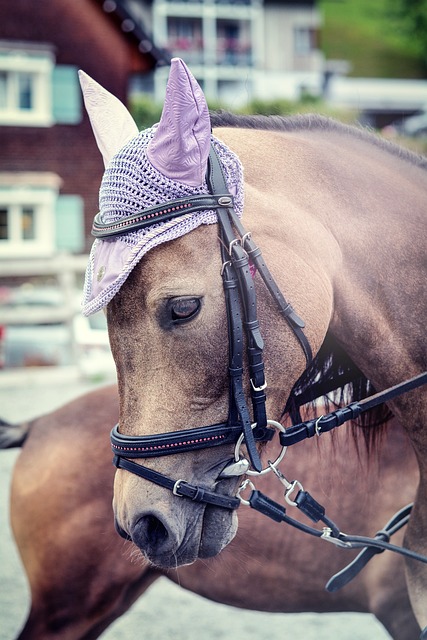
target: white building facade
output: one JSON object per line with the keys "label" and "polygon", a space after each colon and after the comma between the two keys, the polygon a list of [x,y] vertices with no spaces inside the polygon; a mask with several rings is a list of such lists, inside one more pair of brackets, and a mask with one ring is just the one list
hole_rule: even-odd
{"label": "white building facade", "polygon": [[[180,57],[188,64],[210,101],[216,101],[233,106],[239,106],[255,98],[266,100],[280,98],[296,99],[305,91],[318,94],[321,90],[323,69],[323,57],[318,47],[318,35],[321,25],[321,17],[314,1],[286,2],[282,0],[151,0],[128,0],[127,5],[135,17],[143,22],[158,47],[165,48],[174,56]],[[155,73],[153,93],[156,100],[162,102],[168,72],[168,68],[158,68]]]}

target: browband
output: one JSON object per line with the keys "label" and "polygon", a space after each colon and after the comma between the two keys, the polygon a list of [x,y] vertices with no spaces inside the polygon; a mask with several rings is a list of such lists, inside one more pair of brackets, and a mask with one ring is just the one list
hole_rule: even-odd
{"label": "browband", "polygon": [[92,235],[98,238],[110,237],[123,234],[134,230],[149,227],[156,223],[165,222],[188,213],[204,210],[216,210],[224,205],[228,206],[232,205],[232,197],[228,194],[200,195],[177,199],[166,203],[145,209],[137,213],[114,222],[108,223],[103,223],[100,211],[94,218],[92,229]]}

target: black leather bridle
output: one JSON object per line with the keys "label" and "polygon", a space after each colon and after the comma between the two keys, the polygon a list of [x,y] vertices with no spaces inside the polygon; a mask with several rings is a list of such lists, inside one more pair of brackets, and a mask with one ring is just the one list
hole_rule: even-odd
{"label": "black leather bridle", "polygon": [[[284,496],[288,504],[297,507],[313,522],[322,522],[326,526],[321,531],[289,517],[284,507],[257,491],[252,483],[248,480],[240,487],[238,497],[219,494],[204,487],[193,485],[181,479],[174,480],[132,460],[168,455],[221,445],[234,444],[237,452],[240,443],[244,440],[253,471],[249,470],[249,462],[235,454],[235,461],[227,466],[220,477],[238,476],[247,473],[257,474],[263,471],[256,443],[270,441],[278,428],[283,449],[307,437],[318,436],[358,416],[363,412],[398,395],[427,383],[427,372],[364,400],[339,409],[325,416],[298,424],[285,430],[281,425],[267,419],[263,351],[264,346],[257,315],[256,294],[251,265],[256,268],[282,315],[299,342],[308,365],[312,359],[312,351],[304,331],[304,322],[285,299],[264,262],[261,252],[234,212],[232,195],[229,193],[215,148],[211,147],[206,178],[210,194],[180,199],[150,208],[111,224],[104,224],[99,213],[95,218],[92,233],[97,238],[111,237],[151,225],[155,222],[167,221],[187,213],[208,209],[216,211],[220,233],[222,265],[222,276],[226,302],[229,346],[229,414],[226,422],[207,426],[147,436],[127,436],[120,433],[118,424],[111,432],[111,443],[116,467],[130,472],[194,501],[234,510],[244,502],[277,522],[285,522],[311,535],[322,538],[343,548],[364,548],[358,557],[346,568],[329,581],[327,589],[333,591],[343,586],[358,573],[373,555],[387,549],[427,563],[427,558],[408,549],[397,547],[389,543],[390,536],[408,522],[411,505],[402,510],[373,538],[350,536],[341,532],[337,525],[326,516],[324,508],[296,481],[289,482],[276,467],[276,463],[269,465],[285,488]],[[245,341],[252,408],[252,418],[244,392],[244,346]],[[246,501],[240,494],[248,486],[252,491]],[[290,496],[298,488],[295,500]]]}
{"label": "black leather bridle", "polygon": [[[215,209],[218,218],[222,260],[222,276],[226,303],[229,341],[229,413],[227,422],[213,425],[151,436],[134,437],[120,434],[118,425],[112,430],[111,439],[116,465],[156,482],[161,481],[151,470],[130,462],[129,458],[142,458],[199,449],[205,447],[237,442],[243,432],[245,442],[252,467],[257,471],[261,471],[261,463],[255,442],[269,441],[275,433],[267,424],[264,363],[263,358],[264,345],[257,316],[256,292],[250,262],[256,268],[278,306],[280,312],[301,345],[308,365],[312,358],[311,347],[304,333],[304,323],[283,296],[264,261],[260,250],[243,227],[233,208],[233,198],[230,194],[215,150],[212,145],[209,157],[206,179],[210,194],[191,197],[174,201],[145,210],[111,224],[103,224],[99,213],[95,218],[92,232],[95,237],[101,238],[110,237],[148,226],[154,222],[167,221],[185,213],[206,209]],[[247,405],[244,389],[244,333],[246,338],[246,349],[249,373],[252,415]],[[205,489],[202,501],[211,501]],[[181,493],[185,490],[183,482],[176,491]],[[170,483],[163,479],[163,485]]]}

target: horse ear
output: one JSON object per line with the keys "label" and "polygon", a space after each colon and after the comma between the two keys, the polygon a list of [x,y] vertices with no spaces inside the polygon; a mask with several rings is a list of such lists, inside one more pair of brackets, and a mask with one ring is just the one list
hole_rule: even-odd
{"label": "horse ear", "polygon": [[84,72],[80,70],[79,77],[86,109],[88,113],[98,147],[103,157],[105,166],[109,164],[110,160],[128,141],[139,133],[138,127],[124,104],[100,85]]}
{"label": "horse ear", "polygon": [[156,131],[147,148],[147,154],[151,164],[166,177],[191,186],[202,186],[205,175],[210,146],[211,127],[208,107],[201,88],[183,61],[177,57],[171,60],[171,68],[166,90],[166,95],[162,115]]}

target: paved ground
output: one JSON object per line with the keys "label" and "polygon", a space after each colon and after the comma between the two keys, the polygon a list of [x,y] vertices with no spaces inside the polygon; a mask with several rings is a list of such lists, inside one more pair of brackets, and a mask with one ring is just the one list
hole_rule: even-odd
{"label": "paved ground", "polygon": [[[333,638],[341,640],[387,640],[388,636],[372,616],[357,614],[269,614],[239,610],[210,602],[183,590],[165,580],[159,580],[134,606],[130,611],[108,629],[102,636],[103,640],[132,640],[136,639],[167,640],[256,640],[263,638],[270,640],[329,640]],[[8,495],[11,470],[20,451],[0,451],[0,640],[13,640],[25,619],[28,606],[28,592],[25,579],[13,541],[8,522]],[[23,420],[55,408],[92,387],[89,383],[77,382],[72,375],[70,381],[53,374],[43,387],[40,383],[42,378],[9,378],[0,374],[0,416],[12,422]]]}

